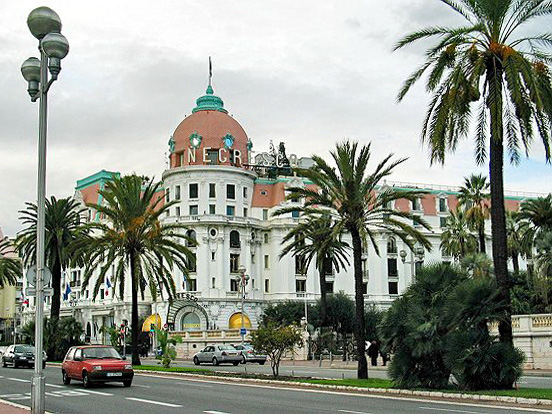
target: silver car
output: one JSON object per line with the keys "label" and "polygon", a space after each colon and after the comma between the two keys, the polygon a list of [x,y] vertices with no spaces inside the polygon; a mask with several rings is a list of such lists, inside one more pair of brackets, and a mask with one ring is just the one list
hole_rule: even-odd
{"label": "silver car", "polygon": [[199,365],[202,363],[211,363],[216,366],[222,363],[231,363],[236,367],[242,360],[241,352],[231,345],[210,345],[194,355],[193,359],[194,365]]}
{"label": "silver car", "polygon": [[242,353],[242,359],[241,363],[243,364],[251,362],[256,362],[260,364],[260,365],[264,365],[267,359],[267,355],[256,351],[251,345],[247,344],[243,345],[239,344],[233,346]]}

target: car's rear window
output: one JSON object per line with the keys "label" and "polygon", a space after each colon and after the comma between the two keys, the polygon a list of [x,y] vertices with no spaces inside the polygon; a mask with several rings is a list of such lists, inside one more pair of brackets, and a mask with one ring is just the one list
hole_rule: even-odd
{"label": "car's rear window", "polygon": [[223,345],[218,347],[220,348],[218,349],[223,350],[235,350],[235,348],[233,346]]}
{"label": "car's rear window", "polygon": [[14,352],[19,352],[17,353],[24,352],[34,352],[35,350],[34,346],[26,345],[17,345],[19,346],[15,346]]}
{"label": "car's rear window", "polygon": [[93,347],[89,348],[82,348],[82,355],[83,359],[121,359],[120,355],[114,348],[110,347]]}

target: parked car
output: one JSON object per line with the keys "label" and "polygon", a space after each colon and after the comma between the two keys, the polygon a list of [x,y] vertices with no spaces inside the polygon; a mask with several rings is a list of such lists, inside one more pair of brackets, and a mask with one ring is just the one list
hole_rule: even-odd
{"label": "parked car", "polygon": [[205,362],[211,363],[216,366],[222,363],[231,363],[235,366],[239,364],[242,360],[242,356],[240,351],[239,351],[231,345],[209,345],[199,352],[194,355],[193,359],[194,365],[200,365],[200,363]]}
{"label": "parked car", "polygon": [[[21,344],[9,345],[2,355],[2,367],[7,367],[9,363],[14,369],[20,366],[30,367],[34,367],[35,361],[35,347],[31,345]],[[45,352],[43,352],[43,368],[47,367],[46,366],[46,362],[47,356]]]}
{"label": "parked car", "polygon": [[69,349],[62,363],[62,370],[63,384],[69,385],[72,379],[82,381],[85,388],[89,387],[94,383],[117,382],[122,382],[125,387],[130,387],[134,376],[132,365],[123,358],[112,346],[91,345],[86,346],[74,346]]}
{"label": "parked car", "polygon": [[267,355],[260,352],[255,351],[251,345],[247,344],[243,345],[239,344],[234,346],[237,350],[241,351],[242,359],[241,363],[254,362],[261,364],[259,365],[264,365],[267,359]]}

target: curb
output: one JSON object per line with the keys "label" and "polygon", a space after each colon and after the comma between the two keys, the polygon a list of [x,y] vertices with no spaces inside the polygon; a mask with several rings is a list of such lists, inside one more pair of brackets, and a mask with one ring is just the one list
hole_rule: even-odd
{"label": "curb", "polygon": [[213,379],[231,382],[244,382],[277,385],[284,385],[307,388],[316,388],[332,390],[349,391],[354,391],[360,393],[369,393],[384,394],[413,397],[425,397],[456,400],[468,400],[480,402],[495,402],[513,404],[552,407],[552,400],[531,398],[500,396],[460,393],[447,393],[436,391],[423,391],[402,389],[384,388],[362,388],[350,386],[344,386],[306,383],[297,382],[233,377],[229,377],[209,375],[210,376],[186,373],[143,370],[136,370],[135,375],[142,373],[169,376],[179,376],[204,379]]}

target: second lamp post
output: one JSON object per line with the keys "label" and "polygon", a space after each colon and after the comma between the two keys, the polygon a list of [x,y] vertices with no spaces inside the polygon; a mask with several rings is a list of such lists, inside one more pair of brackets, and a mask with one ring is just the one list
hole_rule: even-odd
{"label": "second lamp post", "polygon": [[240,332],[241,338],[241,344],[243,348],[245,336],[245,316],[244,311],[245,293],[245,289],[247,284],[250,277],[245,273],[246,269],[244,265],[240,265],[238,269],[239,275],[235,276],[239,286],[239,290],[241,294],[241,328]]}

